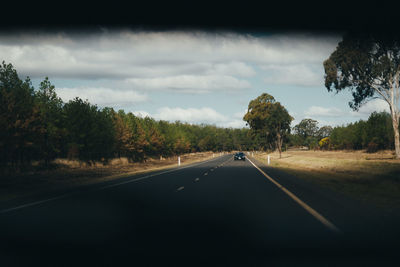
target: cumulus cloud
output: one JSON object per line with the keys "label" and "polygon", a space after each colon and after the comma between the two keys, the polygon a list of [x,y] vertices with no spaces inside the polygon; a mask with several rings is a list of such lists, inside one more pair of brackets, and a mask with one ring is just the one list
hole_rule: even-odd
{"label": "cumulus cloud", "polygon": [[245,121],[242,119],[247,110],[245,110],[242,112],[237,112],[230,116],[227,116],[220,113],[211,108],[207,107],[201,108],[190,108],[186,109],[182,108],[174,108],[165,107],[158,109],[158,112],[154,114],[150,114],[145,111],[136,111],[132,113],[142,117],[149,116],[159,120],[165,120],[173,122],[178,120],[184,122],[195,124],[199,124],[204,123],[209,124],[213,124],[219,127],[230,128],[248,128]]}
{"label": "cumulus cloud", "polygon": [[304,113],[304,115],[311,117],[339,117],[347,115],[349,115],[349,111],[344,111],[338,108],[334,107],[328,107],[314,106],[310,106]]}
{"label": "cumulus cloud", "polygon": [[390,112],[389,106],[384,100],[378,99],[374,99],[367,102],[357,111],[353,111],[350,107],[346,107],[346,109],[341,109],[334,107],[330,107],[312,106],[307,109],[304,113],[305,116],[312,117],[334,117],[338,118],[343,117],[357,117],[368,118],[371,113],[376,111],[377,112],[381,112],[383,111]]}
{"label": "cumulus cloud", "polygon": [[367,102],[363,105],[360,108],[358,112],[354,112],[352,113],[357,113],[364,116],[369,116],[372,112],[376,111],[377,112],[387,111],[386,112],[390,113],[390,109],[388,103],[381,99],[374,99]]}
{"label": "cumulus cloud", "polygon": [[[246,123],[241,120],[245,112],[226,116],[209,107],[200,109],[189,109],[164,107],[157,111],[157,107],[179,105],[180,93],[184,94],[222,92],[244,92],[255,89],[263,79],[269,83],[303,86],[319,86],[323,81],[322,63],[336,47],[341,38],[334,35],[315,35],[306,33],[258,34],[246,34],[231,32],[177,31],[138,31],[127,29],[115,29],[93,32],[44,32],[0,33],[0,58],[12,63],[22,77],[27,76],[39,79],[48,76],[52,82],[57,79],[62,80],[63,88],[58,88],[57,93],[66,101],[78,96],[100,106],[125,107],[129,110],[141,109],[140,113],[145,116],[150,115],[156,119],[177,120],[187,121],[191,123],[214,123],[218,125],[237,127]],[[157,102],[156,91],[173,91],[178,100],[173,99],[176,103]],[[241,105],[246,108],[248,102],[244,96]],[[146,106],[137,104],[151,101],[156,101]],[[319,110],[310,110],[311,114]],[[79,86],[81,81],[86,86]]]}
{"label": "cumulus cloud", "polygon": [[206,73],[210,74],[233,75],[245,77],[251,77],[255,75],[256,73],[254,69],[250,66],[249,65],[242,62],[236,62],[238,61],[234,62],[221,63],[209,64],[211,65],[206,67],[208,68],[207,69]]}
{"label": "cumulus cloud", "polygon": [[211,90],[228,89],[235,89],[248,88],[250,87],[250,83],[244,80],[240,80],[234,77],[230,76],[225,76],[209,75],[205,76],[187,75],[181,75],[177,76],[166,77],[152,78],[139,78],[127,79],[128,83],[136,87],[151,89],[162,89],[177,90],[185,92],[206,92]]}
{"label": "cumulus cloud", "polygon": [[145,111],[135,111],[131,113],[135,114],[133,115],[143,118],[147,117],[151,117],[153,116],[149,113]]}
{"label": "cumulus cloud", "polygon": [[[159,32],[150,32],[126,30],[115,30],[92,34],[77,34],[62,32],[55,34],[36,33],[10,34],[0,35],[0,58],[13,63],[24,76],[28,75],[33,78],[46,76],[58,78],[103,79],[154,79],[169,80],[179,77],[193,76],[208,77],[221,76],[217,79],[235,79],[252,77],[257,74],[254,66],[263,66],[273,74],[289,72],[289,80],[298,83],[303,77],[305,85],[316,83],[317,75],[306,64],[320,64],[333,50],[340,39],[336,36],[326,36],[306,34],[274,34],[259,36],[227,32],[214,33],[197,31],[189,32],[181,31]],[[248,84],[240,79],[241,88],[247,88]],[[208,86],[215,87],[215,82],[209,82]],[[277,81],[284,81],[279,76]]]}
{"label": "cumulus cloud", "polygon": [[260,67],[266,71],[266,76],[264,79],[265,82],[269,84],[280,84],[301,86],[305,87],[310,86],[322,86],[324,82],[324,76],[322,72],[322,63],[319,69],[318,68],[314,68],[310,65],[301,64],[287,65],[267,65]]}
{"label": "cumulus cloud", "polygon": [[247,113],[247,109],[246,109],[241,112],[237,112],[233,114],[233,117],[237,119],[243,119],[244,115]]}
{"label": "cumulus cloud", "polygon": [[215,123],[227,121],[228,119],[227,117],[219,113],[213,109],[208,107],[198,108],[186,108],[188,109],[177,107],[174,108],[166,107],[158,109],[157,114],[153,114],[155,118],[161,120],[174,121],[178,120],[180,121],[192,123]]}
{"label": "cumulus cloud", "polygon": [[232,117],[224,115],[209,107],[197,108],[163,107],[158,109],[156,113],[152,114],[145,111],[136,111],[132,112],[135,116],[144,117],[148,116],[158,120],[163,120],[172,122],[177,121],[193,124],[213,124],[220,127],[231,128],[240,128],[247,127],[245,122],[242,120],[237,118],[237,114],[234,114]]}
{"label": "cumulus cloud", "polygon": [[68,102],[76,97],[86,100],[93,104],[97,104],[100,106],[113,106],[117,104],[121,106],[147,101],[148,99],[147,95],[143,94],[133,91],[121,90],[117,90],[109,88],[97,87],[79,87],[77,88],[57,88],[56,90],[57,94],[64,102]]}
{"label": "cumulus cloud", "polygon": [[292,126],[298,124],[301,120],[305,118],[309,118],[316,119],[319,123],[320,126],[325,125],[337,126],[338,125],[344,125],[352,121],[356,121],[360,119],[367,120],[371,113],[376,112],[380,112],[385,111],[389,113],[390,112],[388,104],[384,101],[380,99],[374,99],[365,103],[358,111],[354,111],[348,106],[343,109],[341,109],[334,107],[330,107],[312,106],[305,110],[303,114],[299,114],[296,116],[296,120],[292,122]]}
{"label": "cumulus cloud", "polygon": [[237,120],[233,120],[223,123],[222,122],[219,126],[226,128],[248,128],[248,126],[247,126],[245,121],[241,120],[239,120],[235,119]]}

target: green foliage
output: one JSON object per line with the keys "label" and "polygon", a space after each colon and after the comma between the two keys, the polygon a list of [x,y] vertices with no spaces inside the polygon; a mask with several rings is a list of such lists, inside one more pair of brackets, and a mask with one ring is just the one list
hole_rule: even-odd
{"label": "green foliage", "polygon": [[13,66],[4,62],[0,66],[0,169],[10,168],[16,171],[28,165],[33,160],[39,160],[47,163],[57,157],[66,157],[90,162],[96,160],[106,163],[108,158],[119,157],[126,157],[131,161],[143,161],[150,157],[171,156],[189,152],[247,150],[265,150],[282,149],[282,144],[286,142],[291,145],[327,149],[366,149],[371,152],[381,149],[393,149],[393,121],[391,115],[384,112],[371,114],[367,121],[360,121],[343,126],[334,127],[326,126],[318,128],[318,122],[311,119],[304,120],[294,127],[294,134],[290,134],[290,123],[292,119],[284,107],[271,96],[265,93],[250,102],[248,111],[244,118],[252,129],[244,128],[240,129],[220,128],[213,125],[195,125],[178,122],[157,121],[149,117],[141,118],[121,110],[117,112],[110,108],[101,108],[77,97],[65,104],[56,94],[55,88],[46,76],[36,92],[28,78],[21,80]]}
{"label": "green foliage", "polygon": [[370,151],[374,151],[382,149],[393,149],[393,134],[390,114],[383,112],[378,113],[374,111],[370,116],[367,121],[360,121],[343,126],[335,127],[332,131],[331,136],[331,144],[334,149],[367,149]]}
{"label": "green foliage", "polygon": [[[400,86],[399,82],[400,76],[400,39],[398,33],[390,34],[384,34],[376,33],[350,33],[346,34],[335,50],[328,59],[324,61],[325,77],[325,85],[329,92],[334,89],[338,92],[349,88],[353,96],[353,100],[349,103],[350,107],[356,110],[364,103],[370,99],[378,97],[385,101],[389,105],[391,114],[392,124],[392,128],[394,135],[394,143],[396,158],[400,158],[400,142],[399,125],[400,115],[399,108]],[[381,142],[378,146],[382,146]]]}
{"label": "green foliage", "polygon": [[41,82],[39,88],[35,91],[29,79],[22,81],[11,64],[3,62],[0,68],[0,136],[0,166],[2,170],[13,168],[17,170],[35,160],[43,161],[47,167],[50,161],[57,157],[61,157],[91,162],[95,160],[107,163],[108,158],[117,157],[126,157],[131,161],[143,161],[150,157],[171,156],[191,152],[244,150],[257,149],[259,145],[258,139],[252,139],[249,129],[241,129],[221,128],[211,125],[194,125],[178,122],[156,121],[149,117],[141,118],[121,110],[117,112],[110,108],[101,109],[94,105],[77,97],[65,104],[57,95],[55,89],[47,77]]}
{"label": "green foliage", "polygon": [[273,144],[281,153],[282,144],[284,139],[290,132],[290,124],[293,119],[286,110],[280,103],[275,101],[274,97],[266,93],[264,93],[252,101],[251,100],[248,106],[248,111],[243,118],[250,127],[254,134],[259,136],[265,140],[264,145],[272,148]]}
{"label": "green foliage", "polygon": [[325,84],[328,90],[332,90],[333,86],[338,92],[349,87],[353,93],[353,101],[349,104],[352,108],[356,109],[367,99],[373,96],[376,92],[376,88],[386,89],[390,90],[392,79],[399,75],[398,71],[400,67],[400,42],[398,35],[364,34],[350,33],[344,36],[336,49],[324,63],[325,73]]}
{"label": "green foliage", "polygon": [[64,122],[63,109],[63,102],[56,94],[55,89],[46,76],[45,80],[40,83],[40,88],[35,94],[36,103],[39,109],[39,113],[41,125],[41,138],[36,143],[40,148],[40,158],[44,158],[47,166],[51,159],[54,159],[60,151],[60,147],[65,137],[65,129],[63,129]]}
{"label": "green foliage", "polygon": [[288,138],[289,142],[289,145],[292,146],[296,147],[303,146],[304,144],[304,140],[300,135],[294,134],[290,134]]}
{"label": "green foliage", "polygon": [[323,138],[328,137],[330,136],[333,129],[331,126],[324,126],[320,128],[319,128],[317,132],[318,139],[322,139]]}
{"label": "green foliage", "polygon": [[318,122],[307,118],[294,127],[294,134],[290,134],[290,123],[292,119],[285,108],[270,95],[263,94],[249,103],[248,111],[244,118],[252,129],[244,128],[240,129],[220,128],[213,125],[194,125],[178,122],[157,121],[149,117],[141,118],[121,110],[117,112],[110,108],[101,109],[77,97],[65,104],[56,94],[55,89],[47,77],[40,84],[39,89],[35,91],[29,79],[21,80],[12,65],[3,62],[0,69],[0,164],[2,169],[7,168],[18,170],[27,165],[33,160],[42,160],[47,165],[49,161],[57,157],[65,157],[83,160],[88,162],[101,160],[105,163],[111,157],[126,157],[131,161],[143,161],[150,157],[171,156],[189,152],[273,149],[281,149],[284,142],[296,146],[306,146],[310,148],[335,149],[366,149],[371,152],[381,149],[393,149],[393,121],[391,115],[384,112],[371,114],[367,121],[361,121],[333,128],[329,126],[318,127]]}
{"label": "green foliage", "polygon": [[292,145],[303,146],[305,146],[311,149],[313,149],[317,147],[318,146],[319,134],[318,122],[315,120],[307,118],[308,119],[303,119],[300,123],[293,127],[294,136],[296,136],[295,138],[291,137],[291,141],[296,143]]}
{"label": "green foliage", "polygon": [[40,128],[39,109],[35,102],[34,93],[34,89],[28,76],[24,81],[19,78],[17,72],[11,64],[7,64],[3,61],[0,67],[0,149],[1,153],[0,158],[0,164],[4,166],[9,163],[14,167],[18,165],[25,165],[29,163],[33,157],[37,157],[37,148],[34,144],[41,134]]}
{"label": "green foliage", "polygon": [[318,147],[322,149],[342,149],[357,150],[366,149],[370,151],[375,151],[383,149],[393,149],[394,138],[392,128],[392,122],[390,114],[383,112],[373,112],[366,122],[362,120],[343,126],[338,126],[333,128],[330,126],[317,127],[318,122],[311,119],[303,119],[300,123],[293,127],[293,133],[289,137],[289,144],[292,146],[305,146],[310,149],[314,149]]}
{"label": "green foliage", "polygon": [[112,113],[107,110],[99,110],[97,106],[93,105],[77,97],[64,105],[64,110],[66,118],[66,122],[65,124],[67,132],[66,140],[68,153],[68,158],[78,158],[86,161],[95,160],[99,160],[103,158],[109,158],[112,154],[112,149],[114,145],[114,131],[112,120]]}
{"label": "green foliage", "polygon": [[295,126],[293,130],[294,130],[295,134],[296,134],[304,139],[308,138],[309,137],[314,137],[317,135],[318,129],[318,123],[316,120],[310,119],[303,119],[300,123]]}
{"label": "green foliage", "polygon": [[377,145],[378,149],[393,149],[394,139],[392,128],[392,123],[391,118],[389,113],[383,112],[378,113],[374,111],[370,116],[366,124],[365,131],[365,139],[364,144],[368,142],[374,141]]}

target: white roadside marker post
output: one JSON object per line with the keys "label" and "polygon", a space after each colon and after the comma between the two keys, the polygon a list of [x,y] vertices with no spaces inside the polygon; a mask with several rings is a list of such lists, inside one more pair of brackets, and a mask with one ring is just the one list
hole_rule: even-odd
{"label": "white roadside marker post", "polygon": [[178,156],[178,166],[182,165],[181,164],[180,156]]}
{"label": "white roadside marker post", "polygon": [[267,158],[268,165],[270,165],[270,155],[268,155]]}

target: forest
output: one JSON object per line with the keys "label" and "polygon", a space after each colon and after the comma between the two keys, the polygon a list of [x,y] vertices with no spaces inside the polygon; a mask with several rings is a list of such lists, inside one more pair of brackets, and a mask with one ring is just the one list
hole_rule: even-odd
{"label": "forest", "polygon": [[374,112],[369,116],[368,120],[360,120],[356,122],[345,125],[333,127],[329,126],[323,126],[319,128],[317,120],[308,119],[304,119],[292,129],[292,134],[289,135],[287,144],[290,146],[304,146],[310,149],[337,150],[366,150],[366,152],[375,152],[379,150],[394,150],[394,135],[392,125],[392,120],[390,114],[386,112]]}
{"label": "forest", "polygon": [[[30,79],[21,80],[11,63],[7,64],[3,60],[0,70],[0,169],[19,170],[35,161],[41,161],[44,167],[56,158],[76,159],[87,162],[100,161],[107,165],[108,160],[117,157],[126,157],[132,162],[143,161],[150,157],[166,157],[190,152],[248,150],[274,150],[277,145],[264,136],[248,128],[239,129],[218,127],[214,125],[198,125],[179,122],[158,121],[149,117],[142,118],[126,112],[107,107],[101,108],[77,97],[65,103],[56,95],[55,88],[47,77],[41,82],[39,88],[35,89]],[[336,127],[326,126],[319,128],[317,120],[305,119],[288,131],[287,135],[283,137],[283,151],[289,147],[305,147],[309,149],[366,149],[369,153],[382,149],[394,149],[394,140],[390,114],[383,112],[379,113],[373,112],[367,120]]]}
{"label": "forest", "polygon": [[150,157],[165,157],[192,152],[215,151],[250,150],[258,149],[256,139],[248,137],[250,130],[246,128],[240,129],[222,128],[211,125],[195,125],[179,122],[157,121],[149,117],[142,118],[126,112],[107,107],[101,108],[77,97],[65,104],[57,95],[54,87],[47,77],[41,82],[38,89],[34,88],[30,79],[21,80],[11,63],[7,64],[3,61],[0,67],[0,164],[2,168],[20,169],[34,161],[40,161],[46,167],[55,158],[77,159],[85,162],[100,161],[106,164],[109,159],[117,157],[126,157],[131,161],[143,161]]}

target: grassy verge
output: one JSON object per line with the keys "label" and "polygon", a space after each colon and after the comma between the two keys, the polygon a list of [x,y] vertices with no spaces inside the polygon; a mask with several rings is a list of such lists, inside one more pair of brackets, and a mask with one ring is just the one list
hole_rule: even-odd
{"label": "grassy verge", "polygon": [[[372,154],[359,151],[354,151],[350,152],[344,151],[289,151],[282,154],[282,158],[276,153],[270,154],[271,158],[271,166],[281,169],[297,177],[307,180],[343,193],[385,209],[391,212],[400,210],[400,161],[393,159],[393,155],[391,151],[386,151]],[[267,153],[255,154],[255,158],[267,164]]]}
{"label": "grassy verge", "polygon": [[[76,161],[70,161],[59,159],[52,164],[57,167],[51,170],[34,171],[16,174],[16,173],[7,175],[0,178],[0,201],[5,201],[52,191],[62,189],[108,181],[133,175],[176,167],[177,165],[177,157],[160,159],[149,159],[145,162],[137,163],[129,163],[125,158],[112,160],[109,165],[96,164],[89,166]],[[181,156],[181,166],[203,161],[207,160],[219,155],[220,153],[204,152],[202,153],[195,153],[185,154]]]}

